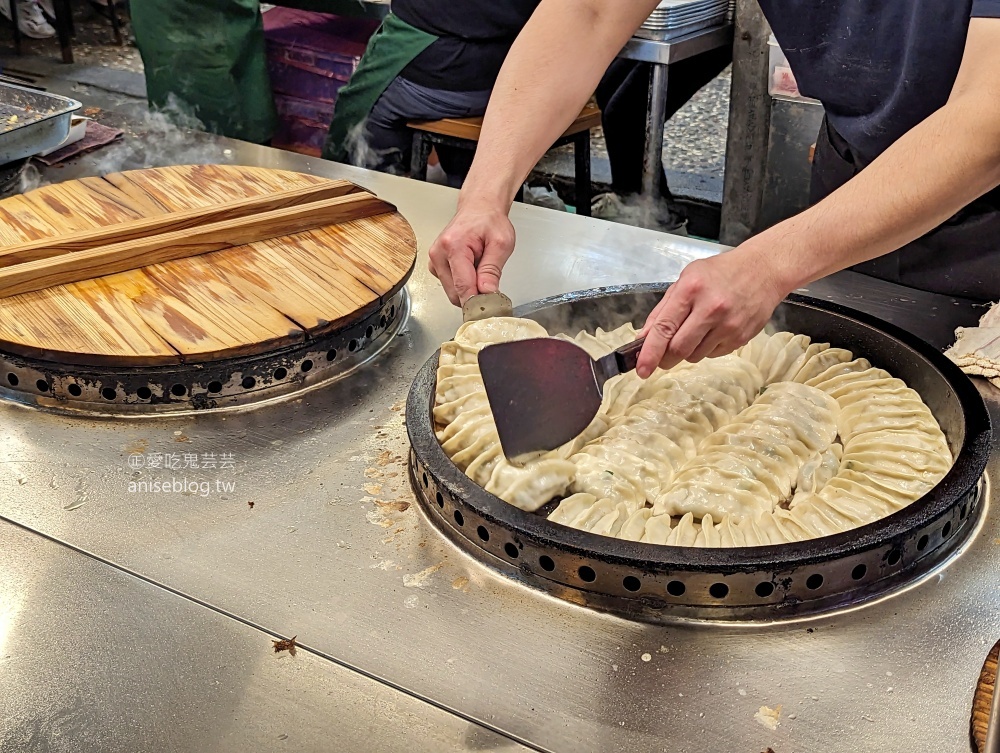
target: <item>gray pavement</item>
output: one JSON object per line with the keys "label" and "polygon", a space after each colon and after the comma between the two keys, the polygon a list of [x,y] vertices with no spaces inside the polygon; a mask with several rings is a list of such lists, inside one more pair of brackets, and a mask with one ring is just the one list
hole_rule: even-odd
{"label": "gray pavement", "polygon": [[[671,191],[678,197],[708,204],[721,204],[731,79],[731,69],[727,69],[700,91],[667,122],[664,137],[663,161]],[[572,147],[564,147],[548,153],[539,164],[534,176],[535,181],[542,183],[548,180],[561,186],[572,182],[574,168]],[[592,133],[592,171],[596,193],[608,189],[611,179],[610,168],[602,134],[597,130]],[[644,138],[640,132],[636,138]]]}

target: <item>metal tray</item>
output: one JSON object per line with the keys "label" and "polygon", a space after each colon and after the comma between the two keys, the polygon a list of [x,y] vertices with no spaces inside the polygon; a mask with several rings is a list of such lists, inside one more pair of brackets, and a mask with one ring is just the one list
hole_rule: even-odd
{"label": "metal tray", "polygon": [[724,12],[703,20],[672,28],[662,29],[651,29],[641,26],[635,33],[633,37],[661,42],[667,42],[702,30],[725,25],[728,13]]}
{"label": "metal tray", "polygon": [[80,109],[81,103],[72,99],[15,85],[0,83],[0,165],[31,156],[60,144],[67,136],[70,130],[72,113]]}

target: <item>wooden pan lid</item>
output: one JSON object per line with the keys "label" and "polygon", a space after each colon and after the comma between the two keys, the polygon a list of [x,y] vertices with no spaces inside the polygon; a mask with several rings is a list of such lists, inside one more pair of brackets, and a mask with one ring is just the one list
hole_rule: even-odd
{"label": "wooden pan lid", "polygon": [[[417,241],[407,221],[397,213],[388,213],[120,273],[0,299],[0,351],[55,363],[107,366],[160,366],[175,363],[195,363],[269,352],[347,326],[370,314],[402,288],[414,268]],[[134,171],[50,185],[0,202],[0,244],[11,245],[164,214],[214,205],[331,181],[300,173],[242,166],[196,165]]]}

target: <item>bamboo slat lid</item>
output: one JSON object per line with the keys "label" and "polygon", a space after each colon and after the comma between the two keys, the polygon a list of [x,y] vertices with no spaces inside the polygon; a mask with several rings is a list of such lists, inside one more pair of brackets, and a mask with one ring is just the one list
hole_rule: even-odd
{"label": "bamboo slat lid", "polygon": [[[346,326],[375,310],[404,285],[415,264],[416,240],[411,228],[399,213],[389,213],[107,276],[0,299],[0,351],[58,363],[96,365],[137,366],[209,361],[268,352]],[[299,173],[242,166],[194,165],[134,171],[52,185],[0,201],[0,245],[12,245],[167,213],[214,205],[326,182],[324,178]]]}

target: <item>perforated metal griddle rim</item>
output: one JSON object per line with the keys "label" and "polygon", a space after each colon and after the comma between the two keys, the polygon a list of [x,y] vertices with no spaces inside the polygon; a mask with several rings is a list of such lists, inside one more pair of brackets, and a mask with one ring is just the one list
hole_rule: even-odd
{"label": "perforated metal griddle rim", "polygon": [[[379,353],[405,324],[409,315],[409,297],[404,287],[364,318],[329,334],[267,354],[222,360],[212,364],[190,364],[136,368],[102,368],[90,366],[59,366],[0,352],[0,398],[47,410],[85,415],[143,416],[236,409],[297,395],[342,377]],[[102,394],[105,389],[113,390],[114,396],[109,398]],[[148,391],[148,397],[139,397],[140,388]],[[81,394],[74,395],[69,391],[76,386]],[[183,388],[182,394],[174,394],[173,388]],[[11,374],[17,379],[17,385],[10,384]]]}
{"label": "perforated metal griddle rim", "polygon": [[[504,558],[507,543],[520,549],[514,558],[526,574],[560,585],[642,602],[642,579],[671,572],[715,578],[771,573],[778,581],[772,598],[756,602],[798,610],[870,598],[894,586],[900,575],[910,576],[918,563],[925,571],[955,550],[973,527],[979,510],[979,483],[987,461],[991,431],[985,404],[975,387],[957,367],[923,341],[887,323],[831,303],[792,295],[789,302],[847,318],[894,338],[927,361],[955,392],[965,414],[965,440],[951,471],[931,493],[896,514],[858,529],[823,539],[778,546],[716,550],[648,545],[608,538],[562,526],[514,508],[476,486],[450,462],[434,436],[431,413],[438,355],[429,359],[414,382],[407,405],[407,424],[413,450],[411,457],[414,489],[432,520],[498,557]],[[520,557],[526,541],[557,556],[632,571],[622,577],[639,578],[640,591],[625,590],[619,571],[616,584],[573,577],[554,578],[555,571],[543,573]],[[788,598],[792,590],[780,578],[790,579],[803,568],[830,568],[834,563],[867,564],[882,563],[876,578],[863,577],[842,590],[795,588],[803,597]],[[543,308],[561,303],[632,293],[663,292],[666,284],[597,289],[543,300],[518,309],[517,315],[528,316]],[[672,599],[662,591],[651,596],[653,608],[713,606],[717,611],[754,609],[749,605],[726,606],[726,599],[681,597]],[[491,541],[496,538],[487,526],[504,529],[514,537],[495,547],[476,538],[479,519]],[[457,525],[443,512],[445,508],[473,518],[468,525]]]}
{"label": "perforated metal griddle rim", "polygon": [[[451,497],[428,470],[429,488],[419,490],[422,465],[411,451],[409,473],[420,506],[443,535],[470,556],[508,576],[574,604],[611,612],[628,618],[657,623],[711,622],[772,623],[808,619],[837,610],[860,607],[907,590],[923,582],[969,546],[976,531],[982,527],[984,515],[976,498],[964,524],[926,550],[919,561],[889,565],[885,562],[893,546],[837,561],[779,571],[762,569],[740,574],[686,571],[648,572],[632,563],[616,564],[559,552],[517,534],[505,536],[464,502]],[[774,588],[767,597],[747,594],[739,604],[732,598],[716,599],[709,590],[718,583],[734,584],[734,577],[741,577],[753,587],[766,582]],[[806,581],[814,575],[839,576],[839,583],[850,583],[850,588],[829,588],[826,580],[820,590],[810,592]],[[600,577],[594,583],[581,581],[574,569],[590,565]],[[464,512],[465,531],[449,518],[455,509]],[[684,584],[686,592],[678,596],[671,595],[665,587],[678,583]],[[482,527],[490,534],[485,544],[470,533]],[[552,572],[542,572],[540,557],[549,557]],[[636,592],[623,587],[626,577],[639,585]],[[867,568],[858,581],[852,573],[860,564]],[[439,489],[443,491],[440,510],[433,499]],[[929,534],[940,534],[942,526],[938,525]]]}

